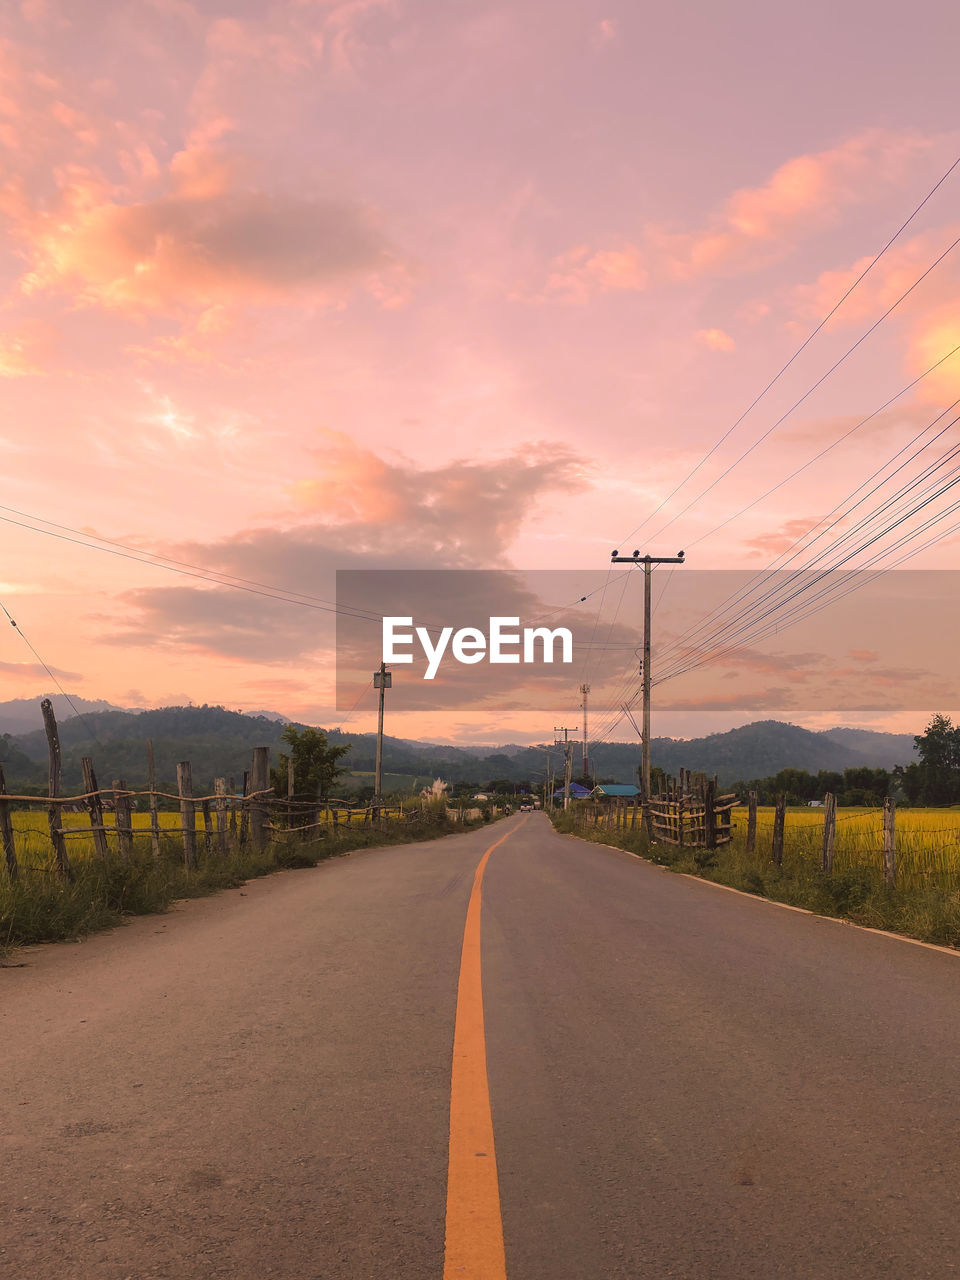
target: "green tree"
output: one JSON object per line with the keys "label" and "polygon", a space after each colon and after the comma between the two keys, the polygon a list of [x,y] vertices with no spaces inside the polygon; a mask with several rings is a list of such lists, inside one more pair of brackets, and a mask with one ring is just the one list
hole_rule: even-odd
{"label": "green tree", "polygon": [[281,738],[290,748],[289,754],[279,753],[279,767],[271,769],[271,782],[278,797],[285,797],[288,792],[288,761],[293,760],[294,794],[297,799],[324,799],[336,780],[345,769],[338,763],[350,749],[350,744],[330,746],[326,735],[323,731],[308,727],[299,730],[293,725],[286,725]]}
{"label": "green tree", "polygon": [[915,745],[920,758],[918,769],[921,781],[919,798],[923,804],[938,805],[952,804],[960,800],[960,727],[955,727],[949,716],[939,714],[934,716],[922,735],[915,736]]}

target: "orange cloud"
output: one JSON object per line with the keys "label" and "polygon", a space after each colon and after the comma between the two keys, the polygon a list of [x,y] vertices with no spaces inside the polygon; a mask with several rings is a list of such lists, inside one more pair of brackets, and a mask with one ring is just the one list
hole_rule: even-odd
{"label": "orange cloud", "polygon": [[[960,235],[960,224],[955,223],[928,230],[892,247],[862,281],[830,322],[832,329],[877,319],[907,292]],[[960,249],[954,249],[919,285],[897,314],[907,326],[907,372],[913,377],[925,372],[960,343],[960,322],[957,318],[956,299],[960,286]],[[796,290],[793,299],[804,324],[827,313],[871,264],[871,256],[864,256],[845,268],[822,272],[815,281]],[[915,394],[920,402],[942,405],[960,396],[960,360],[953,356],[920,384]]]}
{"label": "orange cloud", "polygon": [[931,148],[931,140],[916,134],[875,129],[856,136],[831,149],[792,158],[777,168],[764,184],[735,191],[723,206],[714,225],[692,233],[674,234],[652,228],[650,234],[667,258],[672,275],[686,279],[718,270],[752,269],[777,258],[790,248],[792,239],[830,223],[844,206],[874,199],[890,186],[902,182],[912,162]]}
{"label": "orange cloud", "polygon": [[649,275],[642,253],[635,245],[628,244],[618,249],[594,249],[584,244],[563,253],[554,260],[547,282],[547,291],[572,302],[583,303],[596,293],[624,291],[641,291],[647,287]]}
{"label": "orange cloud", "polygon": [[106,195],[101,184],[82,171],[65,176],[64,209],[34,215],[25,229],[34,266],[20,282],[25,294],[70,290],[79,304],[129,312],[180,314],[186,309],[207,308],[221,303],[286,301],[301,297],[337,303],[355,284],[403,274],[403,267],[370,210],[357,205],[248,190],[230,190],[225,169],[215,172],[206,186],[195,184],[189,165],[183,164],[177,177],[186,178],[188,195],[179,192],[149,202],[124,204]]}
{"label": "orange cloud", "polygon": [[728,352],[735,350],[736,344],[734,339],[723,330],[716,328],[698,330],[695,336],[699,342],[710,350]]}
{"label": "orange cloud", "polygon": [[49,357],[55,348],[57,340],[57,333],[53,326],[43,321],[27,321],[11,332],[0,333],[0,378],[15,378],[40,374],[44,372]]}
{"label": "orange cloud", "polygon": [[573,493],[586,486],[589,467],[560,446],[551,446],[550,456],[543,461],[529,461],[540,453],[527,445],[522,454],[505,459],[496,458],[481,462],[454,461],[435,468],[423,467],[404,461],[389,461],[339,432],[325,429],[319,432],[324,447],[314,451],[319,465],[318,476],[298,482],[291,490],[300,507],[322,520],[324,527],[361,526],[389,539],[393,529],[415,530],[423,546],[433,544],[449,558],[468,546],[478,553],[486,546],[488,556],[496,556],[519,529],[538,497],[557,488]]}
{"label": "orange cloud", "polygon": [[[960,344],[960,320],[954,306],[945,311],[936,312],[925,317],[915,326],[908,351],[908,366],[913,373],[922,373]],[[924,402],[941,406],[960,397],[960,351],[946,360],[919,385],[916,396]]]}

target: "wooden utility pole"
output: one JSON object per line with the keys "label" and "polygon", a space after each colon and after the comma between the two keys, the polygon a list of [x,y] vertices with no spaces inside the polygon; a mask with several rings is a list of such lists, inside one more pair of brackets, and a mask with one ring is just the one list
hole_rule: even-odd
{"label": "wooden utility pole", "polygon": [[611,563],[630,563],[644,566],[644,622],[642,676],[642,790],[644,803],[648,804],[651,797],[651,762],[650,757],[651,723],[651,589],[652,566],[666,563],[675,564],[684,564],[684,551],[679,551],[676,557],[665,557],[641,556],[638,549],[629,557],[621,557],[615,549],[611,557]]}
{"label": "wooden utility pole", "polygon": [[381,801],[382,779],[382,757],[383,735],[384,705],[384,695],[386,689],[392,687],[392,673],[388,671],[382,660],[379,670],[373,674],[373,685],[379,692],[378,721],[375,773],[375,790],[374,803],[378,805]]}
{"label": "wooden utility pole", "polygon": [[582,697],[583,731],[582,759],[583,765],[583,774],[585,778],[589,777],[588,731],[588,696],[590,692],[590,686],[587,682],[580,686],[580,690]]}

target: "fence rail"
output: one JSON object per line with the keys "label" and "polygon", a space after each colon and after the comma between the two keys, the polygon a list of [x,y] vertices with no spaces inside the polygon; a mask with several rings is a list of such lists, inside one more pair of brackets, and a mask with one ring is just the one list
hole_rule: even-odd
{"label": "fence rail", "polygon": [[[157,790],[152,742],[147,744],[149,788],[128,787],[124,779],[114,779],[108,788],[98,785],[92,759],[82,758],[83,789],[77,794],[61,795],[60,742],[55,718],[49,699],[41,703],[50,761],[47,796],[8,793],[3,768],[0,763],[0,842],[9,879],[16,881],[22,868],[16,845],[28,835],[35,837],[43,833],[32,826],[28,832],[13,822],[14,807],[33,806],[46,810],[46,836],[56,861],[52,872],[69,881],[74,878],[67,842],[82,836],[92,841],[94,858],[106,862],[112,842],[119,858],[130,859],[136,836],[149,836],[153,857],[159,860],[165,843],[177,842],[187,867],[196,867],[198,855],[226,857],[230,845],[245,846],[248,842],[261,851],[270,843],[304,842],[324,834],[335,838],[341,829],[417,819],[423,809],[421,803],[352,805],[346,800],[299,798],[291,793],[280,799],[269,785],[269,748],[254,747],[251,765],[238,789],[234,778],[216,777],[212,794],[194,795],[190,761],[177,763],[177,792]],[[158,801],[177,801],[180,814],[170,813],[171,822],[162,821]],[[480,811],[447,810],[462,822]],[[65,820],[69,814],[79,815],[76,825]],[[30,866],[32,870],[52,871],[48,867]],[[146,813],[138,807],[145,801]]]}

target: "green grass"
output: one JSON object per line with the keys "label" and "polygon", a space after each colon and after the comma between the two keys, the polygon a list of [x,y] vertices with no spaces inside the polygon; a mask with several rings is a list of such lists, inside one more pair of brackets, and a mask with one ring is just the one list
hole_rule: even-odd
{"label": "green grass", "polygon": [[225,857],[205,852],[203,839],[198,837],[199,865],[194,871],[186,869],[180,847],[171,835],[163,839],[160,859],[153,858],[149,836],[135,834],[132,856],[125,861],[112,848],[105,864],[86,848],[78,854],[75,846],[87,844],[84,839],[67,840],[74,879],[67,881],[58,874],[49,841],[35,824],[16,823],[24,814],[14,814],[21,873],[11,882],[0,858],[0,956],[19,945],[74,939],[122,923],[125,917],[163,912],[176,900],[206,895],[279,870],[315,866],[319,861],[359,849],[402,844],[440,837],[482,824],[452,824],[437,805],[421,815],[368,827],[341,825],[336,833],[329,827],[320,838],[309,842],[270,842],[262,852],[232,843]]}
{"label": "green grass", "polygon": [[[908,811],[897,814],[898,884],[894,889],[883,882],[879,853],[872,829],[874,819],[846,810],[838,811],[837,855],[833,875],[825,875],[819,866],[822,828],[809,811],[796,811],[792,830],[788,812],[782,868],[774,865],[769,856],[769,842],[762,824],[758,824],[758,849],[747,854],[742,821],[731,843],[715,850],[681,848],[663,843],[650,844],[644,831],[624,832],[591,826],[575,831],[573,814],[553,813],[554,827],[590,840],[626,849],[675,872],[688,874],[825,915],[943,945],[960,947],[960,873],[950,815],[943,811],[909,811],[912,821],[901,823]],[[842,818],[850,817],[850,835],[841,839]]]}

